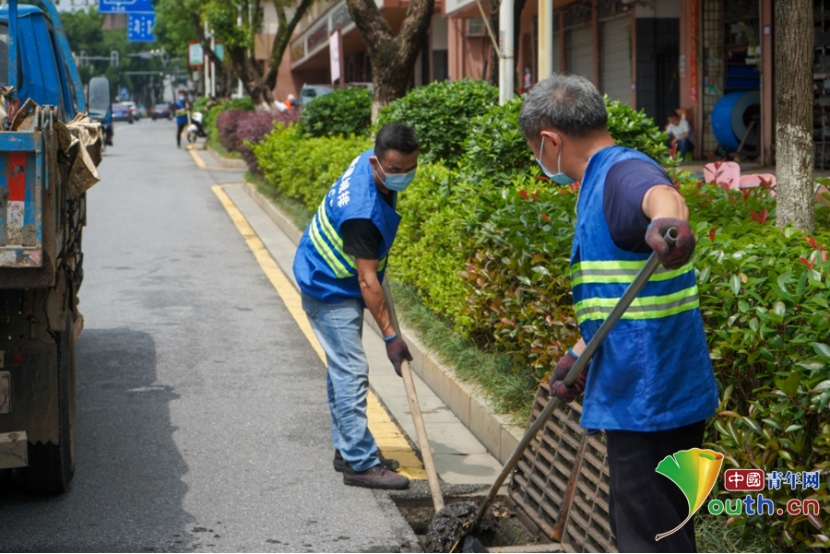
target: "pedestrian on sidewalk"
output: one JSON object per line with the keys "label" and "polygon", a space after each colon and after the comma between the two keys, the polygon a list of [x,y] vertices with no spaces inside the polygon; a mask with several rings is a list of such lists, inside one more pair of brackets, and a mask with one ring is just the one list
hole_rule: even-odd
{"label": "pedestrian on sidewalk", "polygon": [[[584,394],[581,425],[590,431],[605,430],[610,474],[610,524],[621,552],[695,552],[694,521],[657,543],[654,536],[677,527],[689,514],[686,497],[670,480],[654,471],[659,462],[681,450],[702,447],[705,419],[713,415],[719,399],[700,312],[694,265],[691,261],[695,245],[686,204],[662,168],[654,160],[637,151],[617,146],[607,129],[607,113],[602,94],[584,77],[555,75],[536,84],[525,98],[519,121],[528,144],[546,175],[558,186],[580,181],[571,268],[574,306],[582,337],[556,366],[550,381],[551,393],[567,403]],[[633,307],[619,320],[574,386],[564,386],[563,379],[608,314],[653,250],[657,252],[662,266],[638,297],[649,302]],[[680,233],[675,245],[669,246],[662,237],[673,226]]]}
{"label": "pedestrian on sidewalk", "polygon": [[688,121],[685,117],[680,117],[676,112],[672,112],[668,116],[667,134],[669,135],[668,148],[676,148],[676,151],[679,156],[680,161],[686,161],[686,155],[694,150],[695,144],[690,125]]}
{"label": "pedestrian on sidewalk", "polygon": [[362,343],[364,308],[368,308],[382,332],[388,357],[400,377],[402,360],[413,360],[407,345],[393,329],[381,284],[389,255],[401,217],[395,210],[398,194],[413,181],[418,163],[419,145],[415,133],[406,125],[395,123],[384,126],[378,133],[373,147],[356,158],[328,192],[300,241],[293,265],[294,274],[301,290],[303,308],[318,339],[326,353],[328,401],[331,413],[331,433],[335,450],[334,469],[342,472],[345,485],[384,489],[406,489],[409,485],[409,479],[392,471],[399,467],[398,461],[382,458],[367,421],[368,364]]}
{"label": "pedestrian on sidewalk", "polygon": [[184,129],[187,124],[189,119],[188,115],[190,110],[190,104],[187,98],[187,94],[184,90],[180,90],[178,96],[175,106],[175,110],[177,129],[176,140],[178,148],[181,148],[181,136]]}

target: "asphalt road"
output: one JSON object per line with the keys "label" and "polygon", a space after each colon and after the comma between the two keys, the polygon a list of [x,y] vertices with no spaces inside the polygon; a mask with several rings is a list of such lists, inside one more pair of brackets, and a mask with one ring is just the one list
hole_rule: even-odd
{"label": "asphalt road", "polygon": [[57,498],[24,495],[14,481],[0,493],[0,551],[395,551],[415,538],[385,494],[344,486],[340,475],[332,471],[324,368],[283,305],[210,187],[240,181],[241,173],[199,170],[185,149],[175,148],[173,122],[145,120],[116,127],[115,147],[107,150],[101,169],[102,181],[88,193],[88,225],[84,231],[85,277],[79,300],[86,326],[77,344],[78,384],[77,473],[70,492]]}

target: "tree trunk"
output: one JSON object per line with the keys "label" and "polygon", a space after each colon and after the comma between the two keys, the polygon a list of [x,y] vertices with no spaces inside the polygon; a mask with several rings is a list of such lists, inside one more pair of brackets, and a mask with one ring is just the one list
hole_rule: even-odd
{"label": "tree trunk", "polygon": [[775,49],[776,83],[776,112],[777,116],[776,133],[777,204],[776,217],[778,226],[782,228],[789,224],[807,232],[813,232],[815,227],[815,207],[813,191],[814,151],[812,132],[813,97],[812,90],[813,78],[812,71],[814,53],[813,0],[776,0],[775,7],[776,42],[780,46]]}
{"label": "tree trunk", "polygon": [[[500,51],[491,44],[489,66],[489,76],[488,81],[492,86],[499,87]],[[491,8],[491,14],[489,22],[495,36],[498,38],[500,29],[499,22],[499,10],[500,0],[491,0],[490,6]],[[482,75],[482,80],[486,77]]]}
{"label": "tree trunk", "polygon": [[398,35],[393,35],[390,27],[381,14],[374,0],[346,0],[350,14],[366,45],[373,70],[373,91],[372,122],[376,121],[380,109],[405,94],[412,77],[416,60],[426,39],[434,7],[434,0],[411,0]]}
{"label": "tree trunk", "polygon": [[249,50],[243,47],[228,46],[227,51],[237,77],[241,79],[244,89],[257,109],[265,109],[271,111],[276,109],[271,88],[266,83],[263,76],[252,59]]}

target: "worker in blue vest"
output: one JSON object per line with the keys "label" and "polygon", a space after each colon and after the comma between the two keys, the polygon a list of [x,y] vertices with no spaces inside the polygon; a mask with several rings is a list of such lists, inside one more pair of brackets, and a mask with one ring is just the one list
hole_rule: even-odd
{"label": "worker in blue vest", "polygon": [[406,125],[394,123],[384,126],[377,134],[374,147],[354,159],[342,175],[329,190],[300,241],[293,265],[295,277],[301,290],[302,304],[315,334],[326,353],[328,399],[331,415],[331,430],[334,449],[334,470],[342,472],[345,485],[384,489],[406,489],[409,485],[408,477],[393,472],[400,466],[397,460],[382,458],[367,424],[368,364],[362,344],[363,308],[368,308],[383,334],[388,357],[400,377],[402,360],[413,360],[408,347],[391,325],[389,312],[381,285],[388,258],[401,218],[395,209],[398,195],[413,181],[418,164],[419,144],[415,133]]}
{"label": "worker in blue vest", "polygon": [[181,136],[184,129],[188,123],[189,119],[190,104],[187,98],[186,90],[180,90],[178,95],[178,99],[175,104],[175,114],[177,129],[176,139],[178,148],[181,148]]}
{"label": "worker in blue vest", "polygon": [[[585,429],[606,431],[610,481],[610,512],[612,529],[621,552],[695,552],[694,520],[657,543],[656,535],[673,529],[686,519],[689,509],[686,498],[673,482],[654,471],[661,460],[681,450],[702,447],[705,420],[713,415],[719,397],[705,337],[692,258],[695,245],[686,204],[663,169],[655,161],[640,152],[617,146],[607,129],[607,110],[601,93],[584,77],[555,75],[539,83],[526,95],[519,120],[522,131],[542,170],[557,187],[580,181],[575,232],[571,257],[571,273],[574,308],[582,337],[556,366],[550,381],[551,393],[568,403],[584,393],[581,424]],[[563,379],[653,250],[657,252],[662,265],[593,357],[589,365],[573,386],[565,386]],[[669,228],[676,227],[680,236],[672,247],[662,237]]]}

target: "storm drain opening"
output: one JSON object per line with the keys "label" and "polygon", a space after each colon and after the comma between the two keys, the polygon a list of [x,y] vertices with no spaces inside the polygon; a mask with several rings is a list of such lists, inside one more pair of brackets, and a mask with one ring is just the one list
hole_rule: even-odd
{"label": "storm drain opening", "polygon": [[[462,539],[455,552],[561,552],[558,543],[552,543],[542,530],[507,496],[498,496],[490,509],[484,525],[470,534],[471,540],[466,541]],[[410,496],[393,497],[391,497],[404,518],[416,534],[423,549],[427,552],[431,551],[431,543],[427,536],[435,516],[435,512],[432,501],[428,496],[414,498]],[[477,507],[483,499],[483,492],[479,495],[463,495],[445,496],[445,506],[460,505],[474,503]],[[433,526],[432,531],[443,532]]]}
{"label": "storm drain opening", "polygon": [[[525,452],[513,474],[508,495],[552,540],[561,542],[563,550],[567,552],[617,552],[616,541],[611,530],[609,510],[610,481],[604,434],[589,435],[580,427],[581,407],[576,403],[556,408],[549,420]],[[530,419],[531,425],[547,404],[550,394],[547,384],[543,384],[538,391]]]}

